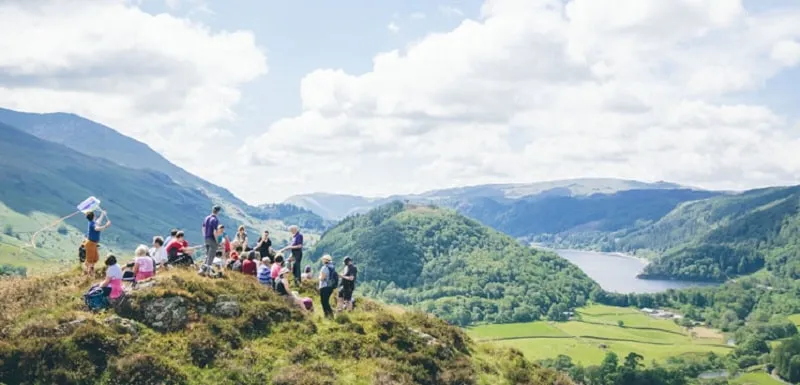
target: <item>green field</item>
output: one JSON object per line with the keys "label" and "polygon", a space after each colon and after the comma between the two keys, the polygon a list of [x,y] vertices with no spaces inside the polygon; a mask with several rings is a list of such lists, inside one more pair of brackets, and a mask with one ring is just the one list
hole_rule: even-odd
{"label": "green field", "polygon": [[773,378],[764,372],[756,372],[752,373],[746,373],[734,379],[729,380],[730,385],[783,385],[784,383]]}
{"label": "green field", "polygon": [[[561,323],[541,321],[526,323],[478,326],[466,329],[469,335],[478,341],[517,348],[529,358],[534,360],[549,358],[562,354],[572,357],[573,361],[585,364],[598,364],[609,350],[623,356],[631,352],[636,352],[644,356],[647,363],[653,360],[659,361],[671,356],[694,353],[713,352],[726,355],[730,350],[721,335],[715,335],[714,331],[696,332],[695,336],[670,320],[656,319],[642,313],[635,309],[596,305],[578,309],[579,319]],[[624,322],[624,327],[617,326],[620,320]]]}
{"label": "green field", "polygon": [[788,317],[793,322],[798,326],[800,327],[800,314],[796,314]]}

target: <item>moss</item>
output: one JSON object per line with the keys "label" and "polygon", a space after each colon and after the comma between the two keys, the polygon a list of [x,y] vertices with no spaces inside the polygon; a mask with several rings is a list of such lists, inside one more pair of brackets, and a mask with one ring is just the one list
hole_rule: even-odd
{"label": "moss", "polygon": [[188,378],[178,367],[171,364],[160,358],[151,355],[143,354],[137,354],[135,355],[121,358],[117,360],[110,366],[108,374],[104,381],[104,385],[149,385],[160,384],[181,385],[189,383]]}

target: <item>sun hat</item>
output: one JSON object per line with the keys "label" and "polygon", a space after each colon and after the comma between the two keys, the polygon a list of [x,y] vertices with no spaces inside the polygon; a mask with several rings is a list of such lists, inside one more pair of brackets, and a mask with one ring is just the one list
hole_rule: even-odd
{"label": "sun hat", "polygon": [[279,275],[280,274],[281,275],[285,274],[289,272],[289,269],[285,267],[283,267],[280,271]]}

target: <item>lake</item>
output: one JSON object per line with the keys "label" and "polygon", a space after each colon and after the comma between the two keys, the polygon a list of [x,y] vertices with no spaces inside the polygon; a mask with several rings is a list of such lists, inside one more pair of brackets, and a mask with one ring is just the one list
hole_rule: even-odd
{"label": "lake", "polygon": [[646,262],[637,258],[615,254],[575,250],[552,250],[554,251],[580,268],[606,291],[622,293],[652,293],[664,291],[671,289],[680,289],[689,287],[712,286],[719,285],[714,283],[679,281],[671,280],[646,280],[635,277],[645,268]]}

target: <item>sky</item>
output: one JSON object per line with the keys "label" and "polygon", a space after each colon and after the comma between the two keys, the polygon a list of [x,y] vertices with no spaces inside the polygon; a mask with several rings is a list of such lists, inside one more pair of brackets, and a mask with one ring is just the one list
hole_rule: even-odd
{"label": "sky", "polygon": [[311,0],[301,1],[243,0],[0,0],[0,107],[33,112],[71,112],[102,123],[143,142],[186,170],[227,188],[250,203],[276,202],[298,193],[325,192],[378,196],[484,183],[528,182],[583,177],[615,177],[650,181],[663,180],[714,189],[738,189],[800,183],[800,2],[793,0]]}

